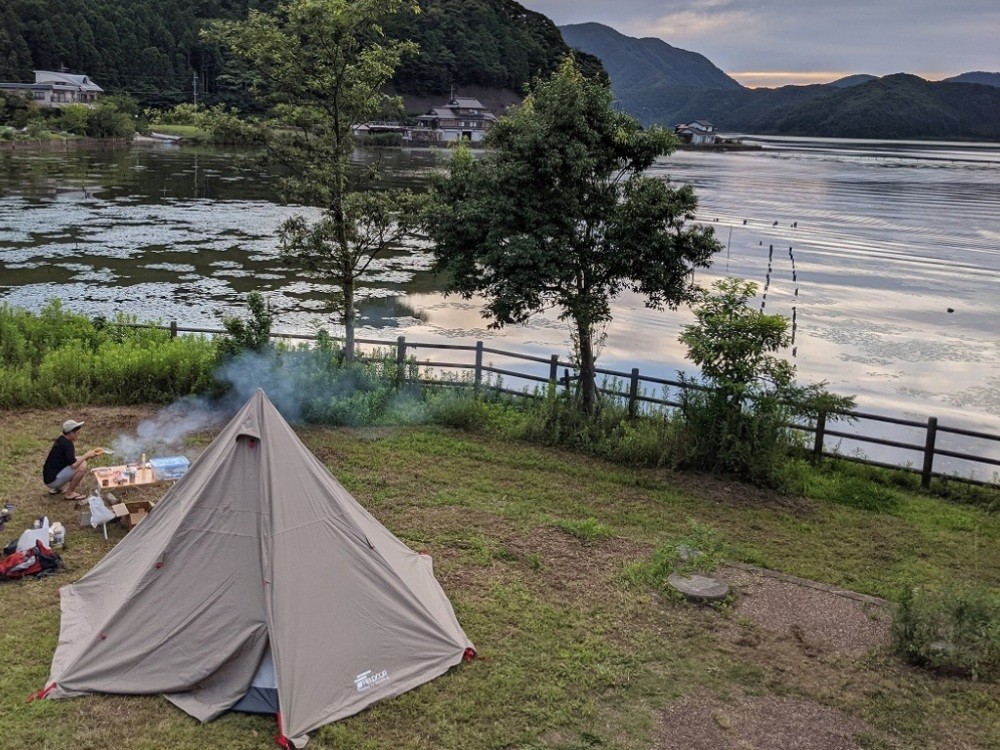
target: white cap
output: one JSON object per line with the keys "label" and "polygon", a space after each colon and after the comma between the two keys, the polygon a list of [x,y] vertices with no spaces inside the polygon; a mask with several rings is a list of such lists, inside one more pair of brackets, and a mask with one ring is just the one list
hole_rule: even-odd
{"label": "white cap", "polygon": [[62,428],[63,434],[67,434],[74,431],[74,430],[78,429],[84,425],[84,421],[77,421],[70,419],[63,422]]}

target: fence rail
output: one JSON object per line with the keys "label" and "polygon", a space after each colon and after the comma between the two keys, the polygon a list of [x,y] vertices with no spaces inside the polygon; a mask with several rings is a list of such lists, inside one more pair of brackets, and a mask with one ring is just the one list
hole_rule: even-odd
{"label": "fence rail", "polygon": [[[989,467],[1000,467],[999,458],[938,447],[938,438],[941,433],[984,441],[989,447],[1000,446],[1000,435],[939,424],[936,416],[920,421],[860,411],[843,411],[832,413],[821,412],[811,424],[792,423],[789,427],[813,435],[813,458],[834,457],[880,467],[920,473],[922,487],[928,487],[933,476],[987,486],[996,486],[995,482],[984,481],[934,470],[935,458],[940,456]],[[576,364],[558,359],[558,354],[545,357],[489,347],[479,341],[473,345],[407,341],[403,335],[394,340],[356,338],[357,344],[394,350],[400,381],[403,377],[408,351],[431,350],[474,353],[472,362],[428,361],[417,365],[426,369],[473,371],[475,386],[482,386],[484,374],[515,378],[529,383],[554,385],[569,388],[578,378]],[[678,408],[680,400],[648,396],[643,388],[656,387],[664,390],[705,389],[702,385],[677,380],[641,375],[637,367],[628,372],[596,367],[596,373],[628,384],[625,391],[602,387],[599,392],[625,401],[630,415],[637,416],[643,404]],[[913,453],[920,465],[881,462],[862,456],[845,455],[827,448],[827,438],[845,439],[860,443],[889,447]],[[923,431],[923,439],[919,443],[829,428],[826,421],[838,417],[845,417],[858,422],[883,424]],[[484,361],[486,353],[528,363],[548,365],[548,373],[543,375],[495,366]],[[172,336],[182,333],[225,334],[225,330],[193,327],[180,327],[172,320],[169,325],[130,323],[118,324],[129,327],[168,330]],[[317,338],[313,334],[271,333],[272,338],[312,341]],[[494,384],[489,387],[501,393],[523,396],[531,393]],[[428,384],[442,381],[418,377],[418,382]]]}

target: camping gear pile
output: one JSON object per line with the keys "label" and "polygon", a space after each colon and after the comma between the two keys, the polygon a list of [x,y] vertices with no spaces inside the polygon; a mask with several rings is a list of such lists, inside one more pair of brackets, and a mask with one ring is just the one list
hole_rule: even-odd
{"label": "camping gear pile", "polygon": [[5,549],[4,554],[0,559],[0,581],[7,581],[20,579],[28,577],[42,578],[52,574],[62,567],[61,557],[50,548],[40,541],[36,541],[35,546],[24,550],[14,550],[9,553]]}
{"label": "camping gear pile", "polygon": [[[19,538],[6,545],[0,553],[0,581],[16,580],[30,577],[41,578],[52,574],[63,566],[61,558],[52,548],[63,546],[65,530],[59,522],[50,524],[47,516],[35,520],[33,527],[24,531]],[[7,505],[0,513],[0,531],[12,516],[13,506]]]}
{"label": "camping gear pile", "polygon": [[276,713],[281,747],[304,748],[310,731],[423,684],[476,655],[433,571],[431,559],[408,548],[361,506],[304,445],[260,389],[136,527],[98,565],[78,581],[61,589],[61,629],[48,684],[33,697],[54,699],[100,693],[139,695],[159,693],[198,720],[208,721],[231,709]]}

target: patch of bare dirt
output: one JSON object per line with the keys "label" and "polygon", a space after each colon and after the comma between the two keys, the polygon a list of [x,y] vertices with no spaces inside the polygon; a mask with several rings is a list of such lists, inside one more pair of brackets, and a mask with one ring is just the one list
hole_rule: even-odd
{"label": "patch of bare dirt", "polygon": [[592,601],[604,597],[618,597],[617,588],[611,581],[621,573],[626,563],[642,559],[649,554],[650,547],[630,540],[614,538],[591,542],[586,542],[562,530],[545,526],[532,528],[526,535],[514,534],[504,538],[504,547],[521,559],[531,559],[536,554],[540,564],[540,574],[544,575],[547,591],[558,597],[564,597],[573,603],[582,600]]}
{"label": "patch of bare dirt", "polygon": [[703,695],[689,695],[667,708],[661,715],[660,729],[652,750],[861,750],[858,735],[880,736],[887,747],[897,747],[886,736],[869,728],[861,718],[849,712],[869,704],[872,692],[878,692],[876,675],[864,657],[888,644],[891,612],[886,604],[817,584],[763,571],[726,567],[718,575],[730,585],[736,598],[730,615],[717,614],[711,633],[717,647],[738,662],[758,670],[763,697],[739,693],[731,701]]}
{"label": "patch of bare dirt", "polygon": [[669,485],[683,492],[697,497],[702,500],[730,507],[737,507],[782,510],[798,517],[808,517],[814,515],[816,506],[815,502],[805,498],[787,495],[776,491],[757,487],[732,480],[706,474],[690,473],[670,473],[668,479]]}
{"label": "patch of bare dirt", "polygon": [[772,696],[742,696],[732,702],[689,696],[667,708],[663,714],[654,750],[861,750],[854,737],[868,728],[863,721],[842,711],[811,701],[796,698]]}
{"label": "patch of bare dirt", "polygon": [[727,567],[719,575],[730,585],[736,594],[735,614],[753,621],[768,631],[795,639],[806,649],[818,652],[831,649],[854,658],[860,657],[872,649],[888,645],[890,638],[891,612],[883,605],[851,598],[831,592],[737,568]]}

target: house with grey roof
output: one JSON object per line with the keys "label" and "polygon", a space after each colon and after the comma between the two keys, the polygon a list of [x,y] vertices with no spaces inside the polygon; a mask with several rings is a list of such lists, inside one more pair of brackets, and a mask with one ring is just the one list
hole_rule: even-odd
{"label": "house with grey roof", "polygon": [[40,106],[57,107],[73,104],[93,105],[104,92],[102,88],[85,75],[73,74],[61,72],[35,70],[35,83],[0,82],[0,91],[11,91],[20,92],[31,99]]}
{"label": "house with grey roof", "polygon": [[682,142],[697,145],[711,144],[717,141],[716,127],[711,122],[704,120],[696,120],[692,122],[679,124],[675,127],[675,134]]}
{"label": "house with grey roof", "polygon": [[476,143],[482,142],[488,131],[497,122],[497,117],[475,98],[457,96],[453,95],[446,105],[433,108],[425,114],[418,117],[416,127],[405,130],[403,134],[404,142],[412,145],[421,144],[446,143],[461,140]]}

